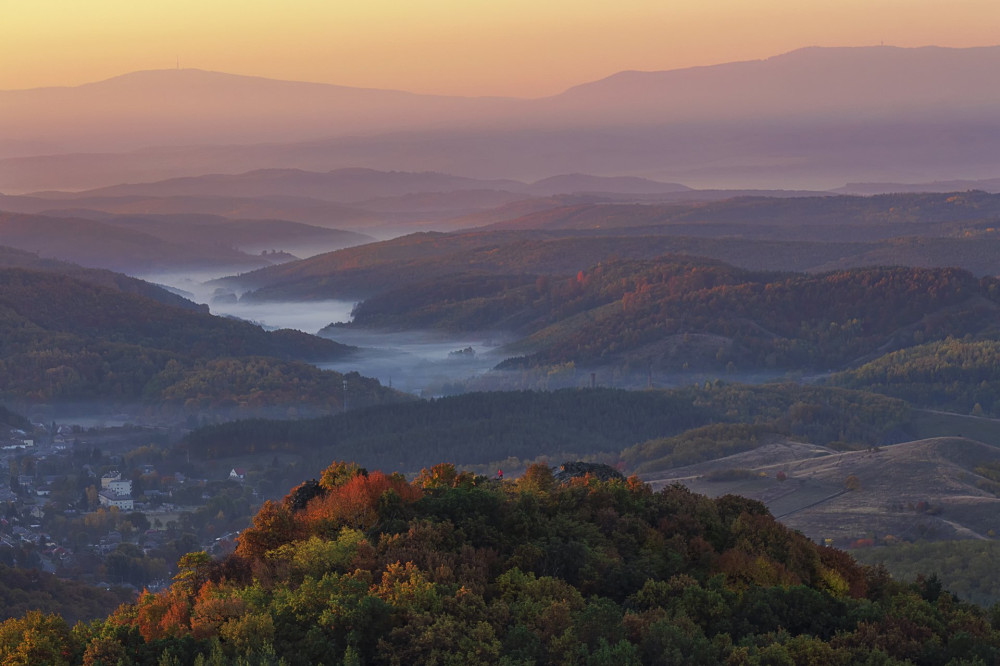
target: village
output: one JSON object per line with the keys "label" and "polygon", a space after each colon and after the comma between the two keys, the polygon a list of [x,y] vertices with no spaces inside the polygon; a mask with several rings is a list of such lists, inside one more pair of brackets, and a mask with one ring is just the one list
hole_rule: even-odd
{"label": "village", "polygon": [[196,477],[189,461],[173,457],[165,433],[146,427],[84,428],[80,426],[34,423],[30,429],[0,426],[0,564],[42,570],[64,578],[106,587],[121,586],[135,591],[159,589],[169,584],[178,558],[189,552],[204,550],[213,554],[225,554],[235,548],[235,538],[262,502],[258,486],[267,477],[266,470],[237,467]]}

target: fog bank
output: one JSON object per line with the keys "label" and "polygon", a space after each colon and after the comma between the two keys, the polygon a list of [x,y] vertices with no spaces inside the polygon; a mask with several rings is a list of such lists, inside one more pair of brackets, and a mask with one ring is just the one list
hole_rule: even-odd
{"label": "fog bank", "polygon": [[148,274],[135,277],[170,288],[196,303],[208,305],[211,313],[215,315],[235,317],[258,324],[267,329],[289,328],[312,334],[333,322],[349,322],[355,302],[338,300],[299,302],[244,302],[239,300],[240,292],[207,285],[208,281],[227,276],[228,272],[200,272]]}
{"label": "fog bank", "polygon": [[430,397],[464,390],[464,382],[468,379],[483,374],[504,358],[497,352],[502,339],[485,334],[448,335],[437,332],[418,331],[398,332],[379,332],[367,330],[334,328],[324,331],[323,335],[339,342],[360,347],[361,351],[347,358],[330,363],[318,364],[321,368],[345,372],[356,371],[365,376],[377,378],[382,384],[402,391]]}

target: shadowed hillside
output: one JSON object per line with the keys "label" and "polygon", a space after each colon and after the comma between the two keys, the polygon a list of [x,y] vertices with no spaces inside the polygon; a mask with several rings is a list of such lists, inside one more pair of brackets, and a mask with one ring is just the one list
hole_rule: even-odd
{"label": "shadowed hillside", "polygon": [[289,406],[324,413],[343,408],[343,381],[349,378],[356,405],[399,399],[400,395],[354,373],[351,378],[301,362],[333,359],[351,352],[350,347],[292,330],[267,331],[250,323],[217,317],[201,311],[167,305],[144,296],[83,281],[62,274],[10,268],[0,270],[0,384],[4,398],[26,404],[39,402],[86,403],[102,400],[101,409],[120,409],[138,406],[165,413],[213,411],[238,414],[283,413]]}

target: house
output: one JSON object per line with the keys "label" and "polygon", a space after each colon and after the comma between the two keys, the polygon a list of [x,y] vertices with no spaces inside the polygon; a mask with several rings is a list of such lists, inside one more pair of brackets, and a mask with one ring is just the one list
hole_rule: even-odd
{"label": "house", "polygon": [[247,472],[245,468],[237,467],[232,469],[229,476],[230,480],[240,481],[241,482],[245,481]]}

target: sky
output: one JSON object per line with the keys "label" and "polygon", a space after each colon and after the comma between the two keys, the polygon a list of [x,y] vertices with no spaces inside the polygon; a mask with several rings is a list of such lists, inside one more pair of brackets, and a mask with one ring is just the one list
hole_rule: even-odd
{"label": "sky", "polygon": [[81,84],[139,70],[182,67],[294,80],[451,95],[541,97],[627,69],[660,70],[762,58],[807,46],[988,46],[1000,42],[995,29],[1000,23],[1000,4],[993,0],[615,0],[353,0],[171,0],[0,0],[0,90]]}

